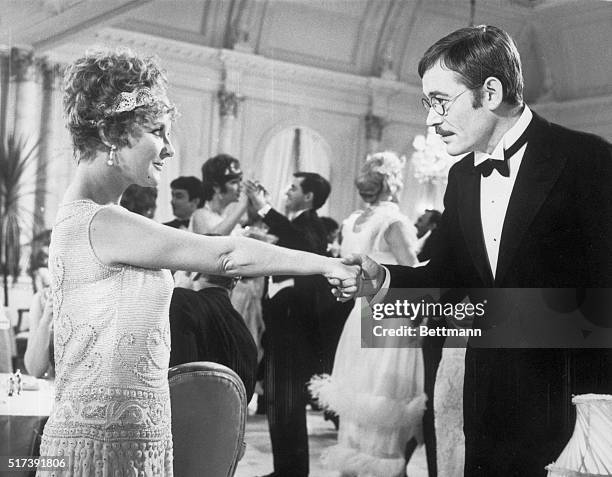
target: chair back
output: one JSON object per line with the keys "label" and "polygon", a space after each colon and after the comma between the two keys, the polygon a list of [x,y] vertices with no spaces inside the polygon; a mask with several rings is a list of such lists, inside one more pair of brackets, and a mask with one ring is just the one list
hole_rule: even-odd
{"label": "chair back", "polygon": [[237,374],[226,366],[211,362],[194,362],[182,364],[169,369],[169,382],[171,402],[174,458],[174,475],[181,477],[233,477],[237,464],[245,450],[244,437],[247,409],[246,393],[243,383]]}

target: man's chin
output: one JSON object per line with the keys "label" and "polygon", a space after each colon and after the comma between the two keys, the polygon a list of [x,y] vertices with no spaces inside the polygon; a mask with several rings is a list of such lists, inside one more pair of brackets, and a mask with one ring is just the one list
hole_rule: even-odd
{"label": "man's chin", "polygon": [[459,156],[466,153],[471,151],[466,151],[464,147],[463,147],[459,144],[451,142],[446,144],[446,152],[451,156]]}

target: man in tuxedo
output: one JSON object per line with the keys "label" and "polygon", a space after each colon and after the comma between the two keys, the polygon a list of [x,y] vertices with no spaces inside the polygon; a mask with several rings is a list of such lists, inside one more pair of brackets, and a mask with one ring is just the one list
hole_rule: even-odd
{"label": "man in tuxedo", "polygon": [[[523,80],[519,54],[513,41],[505,31],[489,25],[459,29],[438,41],[427,50],[419,64],[428,126],[434,126],[452,155],[468,154],[450,169],[444,201],[445,209],[438,229],[439,237],[429,263],[423,267],[381,266],[365,256],[351,258],[354,263],[361,263],[365,278],[361,294],[370,295],[374,301],[382,299],[386,288],[433,287],[466,288],[473,302],[486,289],[496,299],[488,304],[503,321],[514,307],[503,292],[523,288],[612,288],[612,146],[601,138],[552,124],[531,111],[522,98]],[[572,431],[570,398],[573,393],[612,391],[609,350],[543,349],[504,345],[479,347],[471,338],[466,354],[464,394],[465,476],[545,476],[545,466],[557,459]],[[487,322],[486,315],[473,326],[494,331],[499,322]],[[506,329],[518,329],[518,323],[509,322]]]}
{"label": "man in tuxedo", "polygon": [[203,192],[202,183],[196,176],[181,176],[170,182],[171,192],[171,205],[175,219],[163,224],[176,228],[187,229],[191,216],[195,210],[203,205]]}
{"label": "man in tuxedo", "polygon": [[[273,477],[306,477],[309,472],[309,457],[305,407],[308,400],[306,382],[314,373],[326,371],[330,372],[336,345],[342,330],[343,322],[335,317],[335,301],[324,278],[317,276],[301,277],[272,277],[263,306],[263,317],[266,328],[264,351],[265,370],[264,389],[274,463]],[[326,230],[316,211],[326,202],[331,189],[329,182],[316,173],[298,172],[294,176],[286,197],[287,218],[266,203],[263,189],[252,182],[246,182],[246,190],[252,205],[269,228],[269,233],[280,238],[276,245],[325,255],[327,247]]]}
{"label": "man in tuxedo", "polygon": [[421,246],[419,251],[416,256],[421,263],[431,259],[432,250],[434,249],[434,243],[437,239],[437,227],[441,219],[441,214],[438,210],[432,209],[426,209],[426,211],[419,217],[414,225],[417,230],[417,237],[421,242]]}

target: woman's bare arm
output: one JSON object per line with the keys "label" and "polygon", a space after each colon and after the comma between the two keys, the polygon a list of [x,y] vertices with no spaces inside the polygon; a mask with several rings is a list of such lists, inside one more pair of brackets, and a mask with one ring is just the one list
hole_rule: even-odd
{"label": "woman's bare arm", "polygon": [[193,224],[192,224],[194,232],[200,234],[209,234],[228,235],[232,232],[236,225],[247,210],[248,200],[245,194],[242,194],[238,203],[230,208],[228,215],[224,217],[222,221],[214,225],[209,222],[206,214],[195,211],[192,217]]}
{"label": "woman's bare arm", "polygon": [[41,307],[33,307],[31,312],[33,320],[31,322],[27,346],[24,357],[24,363],[28,374],[37,377],[42,377],[49,368],[50,364],[49,353],[51,337],[52,319],[52,301],[45,299]]}
{"label": "woman's bare arm", "polygon": [[389,226],[385,233],[385,239],[389,245],[399,265],[405,265],[412,266],[416,264],[417,260],[415,252],[413,248],[411,237],[412,233],[408,225],[405,221],[396,221]]}
{"label": "woman's bare arm", "polygon": [[347,267],[338,260],[314,254],[282,248],[252,239],[240,237],[211,237],[190,233],[165,226],[116,206],[102,208],[91,221],[90,236],[93,249],[98,258],[108,266],[126,264],[145,268],[158,269],[164,268],[178,270],[198,271],[203,273],[230,276],[288,275],[308,275],[319,274],[344,280],[349,287],[356,282],[357,267]]}

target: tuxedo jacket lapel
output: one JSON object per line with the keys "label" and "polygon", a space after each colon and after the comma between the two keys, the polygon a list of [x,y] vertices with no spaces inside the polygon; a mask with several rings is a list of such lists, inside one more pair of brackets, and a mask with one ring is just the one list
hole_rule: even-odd
{"label": "tuxedo jacket lapel", "polygon": [[564,166],[566,159],[564,155],[558,152],[553,155],[551,149],[550,134],[548,130],[548,123],[534,113],[534,117],[529,125],[528,142],[510,199],[503,226],[499,252],[495,285],[500,286],[525,234],[557,180]]}
{"label": "tuxedo jacket lapel", "polygon": [[482,280],[484,286],[493,286],[493,278],[487,255],[483,237],[480,207],[480,174],[473,166],[473,154],[469,154],[463,161],[462,167],[458,169],[459,178],[458,179],[462,185],[461,189],[463,197],[458,202],[458,209],[459,221],[473,262]]}

